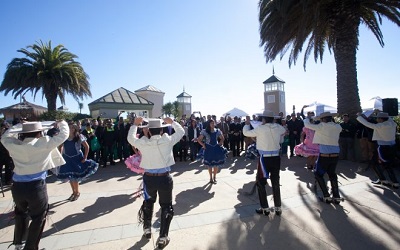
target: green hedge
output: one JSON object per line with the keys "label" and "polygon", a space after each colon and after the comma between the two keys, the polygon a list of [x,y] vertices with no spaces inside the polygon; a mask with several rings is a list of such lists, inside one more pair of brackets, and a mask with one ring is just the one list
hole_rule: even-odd
{"label": "green hedge", "polygon": [[41,115],[40,115],[39,119],[44,121],[63,120],[71,120],[75,121],[80,120],[87,118],[91,118],[92,117],[86,114],[74,113],[62,111],[48,111],[50,112],[46,112]]}

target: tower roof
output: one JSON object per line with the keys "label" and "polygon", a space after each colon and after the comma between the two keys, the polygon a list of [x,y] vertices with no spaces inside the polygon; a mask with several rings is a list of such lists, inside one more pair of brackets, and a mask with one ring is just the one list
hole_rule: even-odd
{"label": "tower roof", "polygon": [[178,94],[177,98],[186,97],[193,97],[184,91],[179,95]]}
{"label": "tower roof", "polygon": [[268,78],[268,79],[263,82],[263,84],[271,83],[276,82],[286,83],[284,81],[274,75],[272,75],[272,76]]}

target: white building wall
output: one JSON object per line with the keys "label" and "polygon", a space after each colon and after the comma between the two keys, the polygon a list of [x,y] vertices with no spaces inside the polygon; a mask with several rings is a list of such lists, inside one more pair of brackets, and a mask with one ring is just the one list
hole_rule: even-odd
{"label": "white building wall", "polygon": [[146,91],[139,91],[134,93],[144,98],[153,103],[155,103],[154,104],[151,115],[153,117],[161,117],[162,115],[162,107],[164,104],[164,96],[165,94],[160,92]]}

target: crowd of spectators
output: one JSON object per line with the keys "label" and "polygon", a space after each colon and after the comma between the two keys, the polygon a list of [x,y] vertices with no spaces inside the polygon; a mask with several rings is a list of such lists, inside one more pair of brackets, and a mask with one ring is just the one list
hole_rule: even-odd
{"label": "crowd of spectators", "polygon": [[[183,115],[176,120],[182,125],[185,130],[185,134],[182,138],[174,147],[173,151],[175,160],[180,161],[197,161],[201,147],[197,140],[200,135],[202,130],[206,128],[210,120],[216,121],[216,128],[221,131],[224,139],[223,145],[229,153],[228,157],[243,157],[248,147],[255,142],[254,138],[245,137],[242,131],[245,124],[245,117],[232,116],[228,115],[217,118],[215,115],[210,115],[202,116],[197,111],[190,116]],[[129,114],[125,120],[120,112],[116,118],[96,118],[74,121],[79,128],[81,132],[87,139],[89,146],[89,151],[88,158],[93,160],[100,164],[102,168],[115,164],[117,160],[122,162],[135,153],[135,149],[127,142],[127,135],[133,120]],[[372,141],[373,130],[354,120],[350,121],[348,113],[341,116],[335,120],[342,126],[339,143],[340,149],[340,153],[339,160],[345,160],[356,161],[356,159],[363,163],[373,163],[377,159],[376,150],[376,142]],[[282,112],[275,116],[274,122],[281,124],[288,132],[281,138],[281,154],[286,156],[289,148],[289,157],[303,156],[295,153],[295,147],[303,143],[306,137],[303,120],[305,117],[303,113],[304,106],[301,112],[292,114],[285,116]],[[0,165],[1,170],[5,165],[5,174],[2,182],[7,184],[11,182],[12,168],[12,161],[7,155],[6,151],[0,144],[0,154],[2,155]],[[356,158],[355,146],[356,140],[360,148],[360,154]],[[6,122],[2,122],[2,131],[11,126]],[[373,114],[368,119],[369,122],[376,123]],[[256,121],[258,115],[253,115],[252,119]],[[174,131],[164,131],[170,134]]]}

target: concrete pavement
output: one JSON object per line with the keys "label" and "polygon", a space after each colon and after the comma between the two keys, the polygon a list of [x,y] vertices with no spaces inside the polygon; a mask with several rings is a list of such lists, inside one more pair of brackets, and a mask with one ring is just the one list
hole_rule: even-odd
{"label": "concrete pavement", "polygon": [[[326,204],[318,201],[313,191],[314,179],[312,173],[304,167],[306,159],[298,157],[290,159],[282,158],[281,177],[281,187],[283,215],[277,216],[273,213],[268,217],[255,214],[253,210],[259,207],[257,194],[247,195],[254,183],[256,162],[242,157],[229,159],[217,176],[218,183],[214,185],[207,184],[209,179],[207,169],[198,162],[178,162],[173,168],[172,175],[174,179],[174,205],[175,215],[172,221],[169,234],[171,241],[166,249],[190,250],[253,249],[398,249],[400,245],[400,205],[399,190],[371,185],[371,180],[375,178],[372,169],[365,171],[366,165],[347,161],[339,161],[338,170],[341,196],[346,200],[339,205]],[[143,199],[134,195],[141,183],[141,177],[127,169],[123,163],[119,163],[114,166],[101,167],[98,172],[80,186],[81,197],[73,203],[66,200],[71,194],[70,184],[57,182],[54,176],[48,177],[48,191],[51,208],[40,245],[48,250],[67,249],[155,249],[159,226],[159,205],[155,205],[155,214],[153,218],[153,236],[151,240],[142,239],[142,228],[138,225],[137,214]],[[5,197],[0,197],[0,249],[6,249],[13,239],[12,200],[9,187],[5,187]],[[273,207],[271,188],[267,188],[268,200]],[[395,171],[399,179],[399,167]]]}

